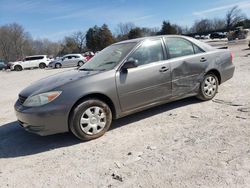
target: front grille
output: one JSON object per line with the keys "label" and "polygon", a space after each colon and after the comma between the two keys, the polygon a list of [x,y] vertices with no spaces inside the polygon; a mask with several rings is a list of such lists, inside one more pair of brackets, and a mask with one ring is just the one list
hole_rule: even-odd
{"label": "front grille", "polygon": [[26,97],[19,95],[19,101],[22,105],[24,103],[27,98],[28,97]]}

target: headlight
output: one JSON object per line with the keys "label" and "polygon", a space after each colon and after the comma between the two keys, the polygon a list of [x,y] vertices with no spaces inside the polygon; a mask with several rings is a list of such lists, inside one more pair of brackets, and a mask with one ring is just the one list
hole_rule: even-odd
{"label": "headlight", "polygon": [[61,93],[61,91],[51,91],[53,92],[48,92],[40,94],[33,96],[27,98],[23,104],[23,106],[30,107],[35,107],[44,105],[56,99]]}

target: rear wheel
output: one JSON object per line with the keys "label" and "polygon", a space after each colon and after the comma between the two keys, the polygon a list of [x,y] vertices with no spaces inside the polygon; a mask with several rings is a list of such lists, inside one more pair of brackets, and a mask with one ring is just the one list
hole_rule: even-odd
{"label": "rear wheel", "polygon": [[23,69],[20,65],[16,65],[14,68],[15,71],[22,71]]}
{"label": "rear wheel", "polygon": [[39,66],[40,69],[44,69],[46,66],[46,64],[44,63],[40,63]]}
{"label": "rear wheel", "polygon": [[200,86],[200,91],[198,96],[197,97],[202,100],[211,100],[216,94],[218,90],[218,86],[219,84],[217,76],[216,76],[212,73],[210,73],[206,75],[205,76]]}
{"label": "rear wheel", "polygon": [[72,113],[70,119],[70,130],[72,131],[75,136],[82,140],[91,140],[99,137],[105,134],[105,133],[109,128],[111,124],[112,120],[112,113],[108,105],[105,103],[97,99],[89,99],[84,101],[75,108]]}
{"label": "rear wheel", "polygon": [[55,68],[61,68],[62,65],[60,63],[56,63],[55,66]]}

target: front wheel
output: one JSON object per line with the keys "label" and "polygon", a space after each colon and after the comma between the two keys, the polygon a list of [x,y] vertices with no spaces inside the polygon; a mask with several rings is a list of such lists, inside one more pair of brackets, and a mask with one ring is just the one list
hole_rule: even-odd
{"label": "front wheel", "polygon": [[20,65],[16,65],[14,68],[15,71],[22,71],[23,69]]}
{"label": "front wheel", "polygon": [[62,65],[60,63],[56,63],[55,66],[56,69],[61,68]]}
{"label": "front wheel", "polygon": [[112,120],[112,113],[108,105],[105,103],[97,99],[89,99],[84,101],[75,108],[72,113],[70,119],[70,129],[76,137],[77,137],[82,140],[91,140],[99,137],[105,134],[105,133],[109,128],[111,124]]}
{"label": "front wheel", "polygon": [[80,67],[85,63],[83,61],[79,61],[78,64],[79,68]]}
{"label": "front wheel", "polygon": [[205,76],[200,86],[200,90],[198,96],[196,97],[202,100],[211,100],[216,94],[218,90],[218,84],[219,86],[218,78],[213,74],[212,73],[205,75]]}

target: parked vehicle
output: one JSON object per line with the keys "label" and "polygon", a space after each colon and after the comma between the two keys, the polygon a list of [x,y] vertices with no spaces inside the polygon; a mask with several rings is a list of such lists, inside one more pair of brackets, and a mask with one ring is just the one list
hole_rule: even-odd
{"label": "parked vehicle", "polygon": [[195,39],[188,37],[171,35],[169,36],[159,36],[130,40],[117,43],[110,46],[101,51],[90,60],[77,70],[70,70],[41,80],[29,86],[19,94],[19,98],[15,104],[15,109],[18,120],[22,126],[28,131],[42,135],[46,135],[70,131],[76,136],[83,140],[89,140],[102,136],[109,128],[113,119],[117,119],[130,114],[164,103],[192,96],[196,96],[202,100],[210,100],[217,94],[218,86],[232,77],[235,69],[230,51],[226,50],[217,49]]}
{"label": "parked vehicle", "polygon": [[57,60],[51,61],[48,66],[48,67],[53,68],[71,67],[78,66],[80,67],[81,66],[87,61],[85,57],[84,57],[80,54],[68,54]]}
{"label": "parked vehicle", "polygon": [[248,29],[243,29],[243,27],[237,27],[233,30],[228,32],[227,37],[229,41],[235,40],[237,39],[241,40],[242,39],[246,39],[248,35],[248,31],[249,33]]}
{"label": "parked vehicle", "polygon": [[95,54],[92,52],[86,52],[85,51],[84,56],[86,59],[86,61],[89,61]]}
{"label": "parked vehicle", "polygon": [[25,57],[22,61],[10,62],[11,68],[11,70],[20,71],[24,70],[22,69],[33,68],[39,68],[43,69],[48,65],[50,61],[47,55],[37,55],[33,56],[29,56]]}
{"label": "parked vehicle", "polygon": [[8,65],[2,60],[0,60],[0,70],[4,70],[8,69]]}
{"label": "parked vehicle", "polygon": [[210,36],[211,39],[222,39],[227,37],[228,36],[224,33],[218,32],[213,32],[215,33],[211,33]]}

